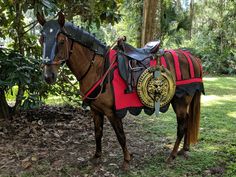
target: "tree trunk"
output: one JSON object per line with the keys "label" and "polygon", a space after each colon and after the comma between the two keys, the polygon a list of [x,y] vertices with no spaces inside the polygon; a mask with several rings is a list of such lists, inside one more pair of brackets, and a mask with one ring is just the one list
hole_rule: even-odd
{"label": "tree trunk", "polygon": [[[19,0],[15,0],[15,5],[16,17],[14,22],[15,24],[15,28],[17,35],[17,39],[18,43],[17,47],[21,55],[24,56],[24,49],[25,51],[24,44],[24,33],[25,33],[21,17],[22,17],[22,12],[21,1]],[[15,105],[12,110],[13,110],[13,114],[17,111],[22,102],[24,93],[25,92],[25,88],[23,84],[19,81],[18,86],[18,91],[16,97],[16,101]]]}
{"label": "tree trunk", "polygon": [[160,28],[160,9],[158,9],[158,5],[159,5],[161,0],[144,0],[143,11],[143,17],[142,34],[142,38],[141,43],[143,47],[147,42],[154,40],[157,40],[158,36],[159,38],[161,33]]}
{"label": "tree trunk", "polygon": [[190,21],[189,34],[189,38],[191,41],[192,33],[193,20],[194,14],[194,0],[191,0],[190,5],[190,17],[189,15],[190,19],[189,17]]}
{"label": "tree trunk", "polygon": [[182,8],[181,2],[182,1],[178,0],[176,2],[177,9],[179,13],[180,12]]}
{"label": "tree trunk", "polygon": [[9,120],[10,118],[9,107],[6,100],[5,94],[3,90],[0,90],[0,119]]}
{"label": "tree trunk", "polygon": [[223,52],[224,44],[223,40],[224,42],[224,38],[223,23],[224,23],[223,20],[224,4],[225,6],[224,1],[225,0],[220,0],[220,4],[219,8],[220,6],[220,12],[219,10],[220,15],[220,19],[219,23],[221,24],[219,24],[220,28],[219,32],[220,40],[220,54],[224,53]]}
{"label": "tree trunk", "polygon": [[162,7],[162,0],[158,0],[157,3],[157,8],[156,19],[155,17],[156,21],[156,38],[159,39],[160,39],[162,35],[161,26],[161,21]]}
{"label": "tree trunk", "polygon": [[[136,42],[137,40],[136,45],[136,46],[140,48],[141,46],[142,48],[142,23],[141,21],[138,25],[137,34]],[[142,17],[143,11],[143,9],[141,5],[138,10],[140,14],[141,18]]]}
{"label": "tree trunk", "polygon": [[16,97],[16,101],[14,107],[12,108],[12,112],[14,115],[19,108],[22,102],[25,90],[25,86],[23,86],[23,85],[20,81],[18,84],[18,91]]}
{"label": "tree trunk", "polygon": [[20,0],[15,0],[15,5],[16,17],[14,22],[15,24],[15,28],[17,35],[18,46],[17,46],[19,51],[22,56],[24,56],[24,42],[23,38],[24,30],[21,19],[22,14],[22,10],[20,2]]}

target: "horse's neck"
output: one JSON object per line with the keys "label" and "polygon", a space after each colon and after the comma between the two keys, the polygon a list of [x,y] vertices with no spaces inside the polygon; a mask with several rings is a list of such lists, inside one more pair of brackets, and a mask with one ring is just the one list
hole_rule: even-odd
{"label": "horse's neck", "polygon": [[[82,93],[86,93],[95,83],[97,81],[102,77],[104,63],[104,59],[100,56],[99,55],[95,55],[94,62],[91,64],[91,60],[92,61],[95,53],[86,48],[80,45],[74,45],[73,50],[73,51],[70,58],[67,62],[68,67],[69,67],[72,72],[80,82],[80,89]],[[86,73],[88,69],[89,69],[88,73],[84,76],[82,80],[79,79]],[[90,63],[91,65],[91,67],[90,68]]]}

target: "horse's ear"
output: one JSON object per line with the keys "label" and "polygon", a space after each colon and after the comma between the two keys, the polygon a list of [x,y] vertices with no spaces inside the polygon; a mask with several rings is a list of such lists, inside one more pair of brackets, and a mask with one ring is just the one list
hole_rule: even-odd
{"label": "horse's ear", "polygon": [[65,23],[65,18],[64,14],[60,11],[59,13],[58,11],[58,23],[59,23],[61,27],[63,27]]}
{"label": "horse's ear", "polygon": [[46,22],[46,21],[43,14],[41,15],[38,11],[36,15],[36,16],[39,23],[43,26]]}

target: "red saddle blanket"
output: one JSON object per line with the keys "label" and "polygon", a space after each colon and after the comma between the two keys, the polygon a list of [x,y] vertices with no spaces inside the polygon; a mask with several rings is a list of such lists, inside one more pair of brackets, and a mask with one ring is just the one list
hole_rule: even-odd
{"label": "red saddle blanket", "polygon": [[[140,100],[138,96],[136,91],[129,93],[124,93],[127,86],[123,79],[121,77],[119,73],[118,67],[114,67],[113,77],[112,84],[114,96],[115,108],[116,113],[117,117],[122,118],[127,114],[127,111],[134,115],[138,115],[142,110],[146,113],[150,115],[154,113],[154,109],[149,108],[143,105]],[[164,50],[172,55],[175,70],[176,82],[176,91],[175,96],[181,97],[186,94],[194,95],[197,90],[204,93],[204,90],[202,82],[202,74],[196,77],[194,69],[192,60],[190,57],[190,52],[181,50],[177,50],[182,53],[185,57],[189,66],[189,72],[190,78],[183,78],[181,70],[183,70],[183,66],[180,66],[178,55],[177,55],[175,50]],[[116,59],[116,50],[110,50],[109,55],[110,64]],[[160,64],[169,69],[168,63],[163,55],[160,59]],[[156,59],[150,61],[150,66],[156,66]],[[169,105],[165,106],[167,107],[161,108],[160,112],[164,112],[168,110]],[[116,61],[113,66],[117,65]],[[203,69],[200,67],[201,71]]]}

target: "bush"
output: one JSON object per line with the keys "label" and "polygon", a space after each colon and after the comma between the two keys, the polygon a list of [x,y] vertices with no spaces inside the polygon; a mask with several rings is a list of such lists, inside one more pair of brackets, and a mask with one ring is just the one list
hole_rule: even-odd
{"label": "bush", "polygon": [[21,86],[22,91],[25,93],[22,98],[19,98],[23,101],[20,106],[24,108],[32,108],[40,106],[42,102],[42,98],[43,98],[47,97],[48,87],[44,82],[42,78],[40,67],[40,60],[36,58],[23,57],[18,53],[13,50],[6,49],[4,48],[0,48],[0,89],[5,91],[5,93],[8,92],[12,92],[13,87],[16,86]]}

